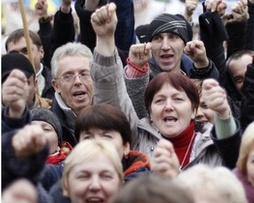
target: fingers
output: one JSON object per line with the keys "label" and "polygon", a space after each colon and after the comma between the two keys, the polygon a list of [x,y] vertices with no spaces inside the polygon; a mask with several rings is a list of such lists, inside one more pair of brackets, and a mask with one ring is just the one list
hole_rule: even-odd
{"label": "fingers", "polygon": [[179,162],[174,150],[172,143],[166,140],[160,140],[158,143],[156,148],[153,154],[153,156],[151,160],[151,167],[152,171],[156,172],[169,177],[175,177],[178,173],[179,166]]}
{"label": "fingers", "polygon": [[43,149],[46,143],[46,138],[44,135],[43,129],[40,126],[36,125],[27,125],[16,133],[13,138],[12,141],[12,145],[15,151],[17,157],[24,158],[40,151]]}
{"label": "fingers", "polygon": [[102,25],[106,23],[110,23],[111,21],[112,16],[113,14],[116,10],[116,5],[113,3],[109,3],[111,4],[107,4],[107,5],[102,7],[98,9],[92,14],[91,18],[92,22],[99,24],[97,25]]}
{"label": "fingers", "polygon": [[131,62],[140,67],[146,64],[152,56],[151,45],[150,41],[149,43],[137,44],[132,45],[130,48],[129,57]]}
{"label": "fingers", "polygon": [[25,93],[27,85],[27,79],[23,72],[18,70],[13,70],[10,74],[6,80],[3,84],[2,89],[2,99],[4,104],[7,105],[17,101],[22,98]]}
{"label": "fingers", "polygon": [[230,108],[228,103],[226,91],[220,86],[218,82],[212,79],[206,79],[208,80],[204,80],[202,87],[202,97],[207,107],[213,110],[219,114],[219,116],[223,117],[227,117],[230,111]]}
{"label": "fingers", "polygon": [[[5,203],[34,203],[38,202],[38,197],[36,189],[32,183],[25,179],[21,179],[19,180],[18,180],[13,183],[3,191],[2,196],[2,202]],[[25,187],[25,191],[24,189]]]}

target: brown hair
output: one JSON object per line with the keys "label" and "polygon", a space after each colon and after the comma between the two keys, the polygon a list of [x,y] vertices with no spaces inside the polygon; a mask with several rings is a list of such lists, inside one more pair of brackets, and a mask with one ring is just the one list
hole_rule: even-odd
{"label": "brown hair", "polygon": [[[9,35],[9,36],[6,41],[5,46],[5,47],[8,52],[8,44],[11,42],[15,43],[21,39],[21,38],[25,36],[24,29],[18,29],[14,31]],[[31,38],[32,42],[32,43],[36,45],[38,49],[41,48],[42,44],[42,42],[39,35],[37,33],[30,30],[29,31],[29,37]]]}
{"label": "brown hair", "polygon": [[80,113],[76,120],[75,127],[75,131],[74,133],[77,141],[79,142],[81,132],[94,128],[98,128],[104,130],[114,130],[120,133],[123,141],[123,144],[130,143],[131,145],[131,129],[130,124],[127,118],[123,112],[119,109],[111,105],[107,104],[96,104],[98,105],[93,105],[86,108]]}
{"label": "brown hair", "polygon": [[193,110],[197,109],[199,105],[199,97],[198,90],[196,86],[191,80],[191,79],[179,72],[162,72],[155,76],[149,83],[145,91],[144,99],[145,101],[145,105],[148,112],[150,115],[150,110],[151,104],[155,94],[161,89],[163,85],[167,83],[171,84],[174,88],[180,91],[184,91],[189,99],[191,100]]}

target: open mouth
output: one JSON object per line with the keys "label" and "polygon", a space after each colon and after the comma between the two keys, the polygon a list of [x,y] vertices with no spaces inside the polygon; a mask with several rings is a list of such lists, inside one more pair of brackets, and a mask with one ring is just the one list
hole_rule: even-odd
{"label": "open mouth", "polygon": [[103,203],[104,201],[104,200],[98,197],[92,197],[87,199],[86,198],[86,203]]}
{"label": "open mouth", "polygon": [[176,122],[178,119],[174,117],[170,116],[166,116],[163,120],[166,122]]}
{"label": "open mouth", "polygon": [[80,91],[73,93],[73,96],[76,97],[82,97],[86,95],[86,92],[84,91]]}
{"label": "open mouth", "polygon": [[165,54],[161,55],[161,58],[164,59],[169,59],[173,57],[173,55],[171,54]]}

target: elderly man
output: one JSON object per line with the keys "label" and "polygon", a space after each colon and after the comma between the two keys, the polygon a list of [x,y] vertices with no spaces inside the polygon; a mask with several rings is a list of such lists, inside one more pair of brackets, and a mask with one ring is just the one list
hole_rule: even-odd
{"label": "elderly man", "polygon": [[55,89],[55,93],[51,110],[57,115],[61,123],[63,132],[63,141],[67,141],[73,146],[75,146],[77,142],[74,136],[74,130],[75,120],[78,114],[86,107],[92,104],[93,92],[93,83],[92,79],[90,75],[90,65],[89,65],[93,58],[93,56],[89,48],[79,43],[68,43],[56,49],[54,53],[51,61],[52,85]]}

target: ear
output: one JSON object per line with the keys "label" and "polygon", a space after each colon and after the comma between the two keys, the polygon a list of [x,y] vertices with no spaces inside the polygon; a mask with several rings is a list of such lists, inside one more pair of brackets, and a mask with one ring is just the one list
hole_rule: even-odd
{"label": "ear", "polygon": [[57,93],[60,93],[60,88],[58,82],[54,79],[53,78],[51,82],[52,86]]}
{"label": "ear", "polygon": [[124,143],[124,152],[123,150],[124,156],[127,156],[129,154],[130,150],[130,144],[128,141],[125,145]]}
{"label": "ear", "polygon": [[65,197],[69,197],[69,195],[68,191],[64,188],[63,189],[63,194]]}

